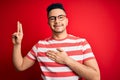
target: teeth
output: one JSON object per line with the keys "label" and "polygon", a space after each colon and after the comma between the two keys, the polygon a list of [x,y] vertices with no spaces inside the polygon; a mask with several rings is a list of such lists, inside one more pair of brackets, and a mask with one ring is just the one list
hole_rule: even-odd
{"label": "teeth", "polygon": [[59,26],[54,26],[57,27],[61,27]]}

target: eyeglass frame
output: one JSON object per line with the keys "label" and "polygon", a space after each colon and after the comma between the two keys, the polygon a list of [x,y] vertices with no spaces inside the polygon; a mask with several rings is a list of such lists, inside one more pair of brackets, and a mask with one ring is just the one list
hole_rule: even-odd
{"label": "eyeglass frame", "polygon": [[[59,19],[57,20],[63,21],[66,17],[66,15],[60,15],[56,16],[52,16],[48,17],[48,20],[52,22],[56,21],[57,17]],[[63,19],[60,19],[61,16]],[[52,17],[53,19],[54,20],[51,19]]]}

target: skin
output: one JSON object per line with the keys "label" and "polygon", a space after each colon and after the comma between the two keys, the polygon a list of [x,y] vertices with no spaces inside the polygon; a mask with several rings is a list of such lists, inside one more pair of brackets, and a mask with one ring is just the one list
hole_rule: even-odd
{"label": "skin", "polygon": [[[84,64],[79,63],[73,59],[68,56],[66,52],[59,48],[56,49],[57,51],[48,50],[46,55],[52,60],[58,63],[67,65],[69,67],[80,76],[85,78],[87,80],[100,80],[100,73],[98,65],[96,60],[95,59],[91,59],[84,62]],[[17,25],[17,32],[13,33],[12,37],[13,47],[13,60],[14,66],[15,66],[17,70],[22,71],[26,70],[27,69],[32,66],[35,62],[35,61],[29,59],[25,56],[26,57],[22,57],[21,49],[21,45],[23,37],[23,34],[22,25],[18,20]],[[59,39],[63,39],[68,36],[66,28],[68,24],[68,19],[67,17],[62,21],[60,21],[57,17],[56,20],[53,22],[52,22],[48,20],[48,23],[52,31],[52,34],[53,38],[59,40]],[[67,14],[62,10],[60,9],[54,9],[49,12],[48,17],[52,16],[65,15]]]}

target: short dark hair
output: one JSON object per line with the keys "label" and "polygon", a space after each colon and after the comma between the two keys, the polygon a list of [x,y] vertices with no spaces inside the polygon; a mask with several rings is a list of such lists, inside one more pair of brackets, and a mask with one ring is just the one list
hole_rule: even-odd
{"label": "short dark hair", "polygon": [[65,10],[62,4],[60,3],[54,3],[50,5],[49,5],[47,9],[47,15],[49,15],[49,12],[53,9],[61,9],[65,11]]}

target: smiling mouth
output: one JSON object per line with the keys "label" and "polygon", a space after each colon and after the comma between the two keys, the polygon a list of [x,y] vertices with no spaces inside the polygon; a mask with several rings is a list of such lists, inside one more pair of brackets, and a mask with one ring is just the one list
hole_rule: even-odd
{"label": "smiling mouth", "polygon": [[62,27],[64,25],[54,25],[54,27]]}
{"label": "smiling mouth", "polygon": [[62,26],[53,26],[56,28],[60,28]]}

